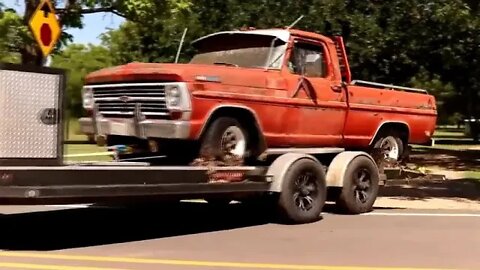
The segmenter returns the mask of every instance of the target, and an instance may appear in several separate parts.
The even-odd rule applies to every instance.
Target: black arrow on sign
[[[42,10],[44,13],[43,14],[45,18],[48,18],[49,13],[53,12],[52,11],[50,8],[50,6],[46,3],[44,3],[40,10]]]

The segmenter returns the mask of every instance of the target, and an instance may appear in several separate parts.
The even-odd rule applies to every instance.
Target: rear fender
[[[298,153],[288,153],[282,155],[276,159],[274,161],[270,166],[267,172],[267,176],[272,183],[270,187],[270,192],[282,192],[282,186],[285,176],[292,164],[302,159],[309,159],[315,162],[320,166],[322,166],[317,159],[310,155]]]

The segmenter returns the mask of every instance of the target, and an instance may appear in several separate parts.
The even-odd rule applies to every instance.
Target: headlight
[[[82,89],[82,98],[83,108],[88,109],[93,109],[94,103],[93,89],[91,88],[86,87]]]
[[[167,86],[165,90],[166,92],[166,96],[165,94],[167,107],[178,107],[181,101],[181,93],[178,87],[179,86]]]
[[[191,109],[190,96],[187,87],[185,83],[172,83],[165,86],[165,100],[167,108],[172,111],[190,111]]]

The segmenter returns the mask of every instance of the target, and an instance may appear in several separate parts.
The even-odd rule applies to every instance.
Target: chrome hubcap
[[[229,126],[225,131],[222,136],[221,142],[222,152],[234,155],[242,158],[245,154],[246,148],[246,139],[244,134],[241,129],[235,126]]]
[[[380,147],[384,152],[385,154],[385,158],[396,160],[399,158],[399,146],[397,140],[393,137],[390,136],[383,139],[381,144]]]

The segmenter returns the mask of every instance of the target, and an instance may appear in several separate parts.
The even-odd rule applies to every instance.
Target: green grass
[[[466,171],[465,174],[465,178],[472,179],[474,179],[480,181],[480,171]]]
[[[473,140],[471,138],[464,136],[463,129],[449,128],[448,129],[442,128],[438,128],[435,132],[433,138],[435,140],[435,144],[432,148],[436,149],[455,150],[468,150],[479,146],[480,145],[473,144]],[[416,148],[420,147],[424,148],[424,146],[413,146]],[[445,142],[456,142],[450,144]]]
[[[104,147],[100,147],[96,145],[86,144],[70,144],[65,146],[64,155],[66,155],[65,160],[68,162],[73,162],[96,161],[111,161],[113,157],[109,156],[95,156],[75,157],[69,157],[68,155],[86,154],[99,153],[106,153],[107,149]]]
[[[480,169],[476,160],[475,162],[477,150],[480,154],[480,144],[474,143],[472,139],[465,136],[462,129],[457,129],[453,127],[447,128],[438,128],[434,134],[435,144],[433,147],[429,147],[416,145],[412,145],[415,152],[420,155],[426,154],[441,153],[446,155],[453,159],[452,161],[446,164],[446,167],[441,167],[444,165],[436,166],[428,166],[427,169],[440,169],[461,172],[465,178],[480,180]],[[432,159],[432,155],[426,155],[425,157],[427,162],[432,163]],[[455,169],[457,162],[459,170]],[[438,163],[442,163],[440,159]]]
[[[68,156],[64,159],[68,162],[73,162],[96,161],[108,161],[112,160],[112,156],[96,156],[74,157],[68,157],[69,155],[88,154],[106,152],[108,150],[104,147],[100,147],[94,144],[65,144],[64,149],[64,154]],[[88,141],[88,137],[80,132],[80,127],[77,119],[71,119],[69,122],[69,126],[65,130],[65,138],[67,141],[86,142]]]
[[[66,126],[65,131],[65,138],[66,140],[79,141],[87,141],[88,139],[88,137],[80,132],[80,126],[77,119],[70,119],[68,125],[68,129]]]
[[[462,130],[458,130],[454,131],[451,129],[447,130],[441,129],[437,129],[434,133],[434,137],[439,138],[460,138],[469,139],[467,138],[466,138]]]

